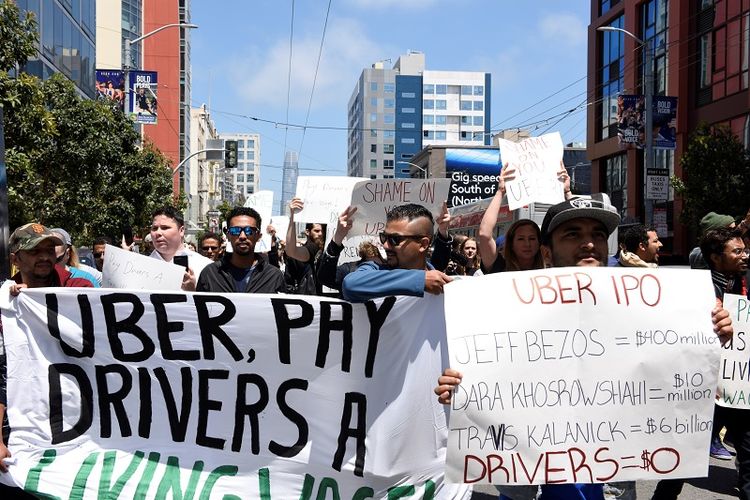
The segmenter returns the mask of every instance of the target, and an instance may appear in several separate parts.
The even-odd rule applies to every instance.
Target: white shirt
[[[196,284],[201,272],[206,266],[210,265],[213,261],[199,254],[188,249],[183,248],[174,255],[188,255],[188,265],[195,275]],[[163,261],[165,260],[161,254],[155,249],[149,256]],[[173,258],[167,262],[173,262]]]

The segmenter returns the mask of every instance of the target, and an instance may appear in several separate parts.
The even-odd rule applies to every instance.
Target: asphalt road
[[[736,472],[734,461],[718,460],[710,458],[709,475],[705,478],[697,478],[688,480],[679,496],[679,500],[728,500],[737,498],[736,487]],[[656,486],[657,481],[638,481],[636,485],[637,499],[642,500],[649,500]],[[498,496],[493,487],[476,487],[471,500],[496,500]],[[608,497],[608,500],[614,500],[614,497]],[[513,499],[517,500],[527,500],[525,499]]]

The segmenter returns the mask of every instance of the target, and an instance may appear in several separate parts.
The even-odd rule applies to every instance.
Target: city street
[[[736,473],[734,461],[719,460],[711,458],[709,468],[709,477],[692,479],[687,481],[679,498],[681,500],[727,500],[737,498],[736,487]],[[646,500],[650,499],[657,483],[656,481],[638,481],[637,486],[637,499]],[[477,487],[471,500],[494,500],[498,496],[493,487]],[[615,497],[608,497],[611,500]]]

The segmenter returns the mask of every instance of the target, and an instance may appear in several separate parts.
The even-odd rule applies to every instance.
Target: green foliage
[[[38,41],[38,37],[36,29],[37,24],[30,12],[22,19],[18,8],[13,0],[1,0],[0,5],[0,47],[0,71],[7,72],[19,65],[25,64],[27,60],[35,54]]]
[[[676,192],[684,201],[684,208],[680,216],[681,222],[697,229],[699,220],[707,213],[712,211],[737,217],[745,215],[750,197],[750,154],[729,128],[722,126],[709,126],[703,123],[693,133],[686,151],[681,158],[683,173],[683,179],[672,178],[671,182]]]

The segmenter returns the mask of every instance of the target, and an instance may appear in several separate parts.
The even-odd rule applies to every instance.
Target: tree
[[[123,227],[144,227],[150,224],[150,213],[156,206],[172,203],[172,176],[167,159],[149,143],[139,147],[139,136],[126,116],[107,102],[81,98],[72,83],[61,75],[55,75],[44,82],[23,72],[14,77],[0,70],[0,102],[5,112],[6,163],[8,172],[10,228],[16,227],[30,221],[37,221],[49,226],[65,228],[75,238],[90,241],[97,235],[109,235],[119,239]],[[12,1],[6,0],[0,4],[0,30],[4,41],[0,50],[0,65],[8,54],[15,54],[19,65],[30,55],[24,48],[30,35],[36,41],[36,32],[30,33],[34,22],[19,23],[11,20],[18,19],[18,10]]]
[[[728,127],[702,124],[692,133],[687,149],[680,159],[683,172],[683,179],[672,176],[671,182],[677,194],[683,198],[684,204],[680,218],[681,222],[697,230],[700,219],[710,211],[739,217],[746,214],[750,197],[750,154]]]

